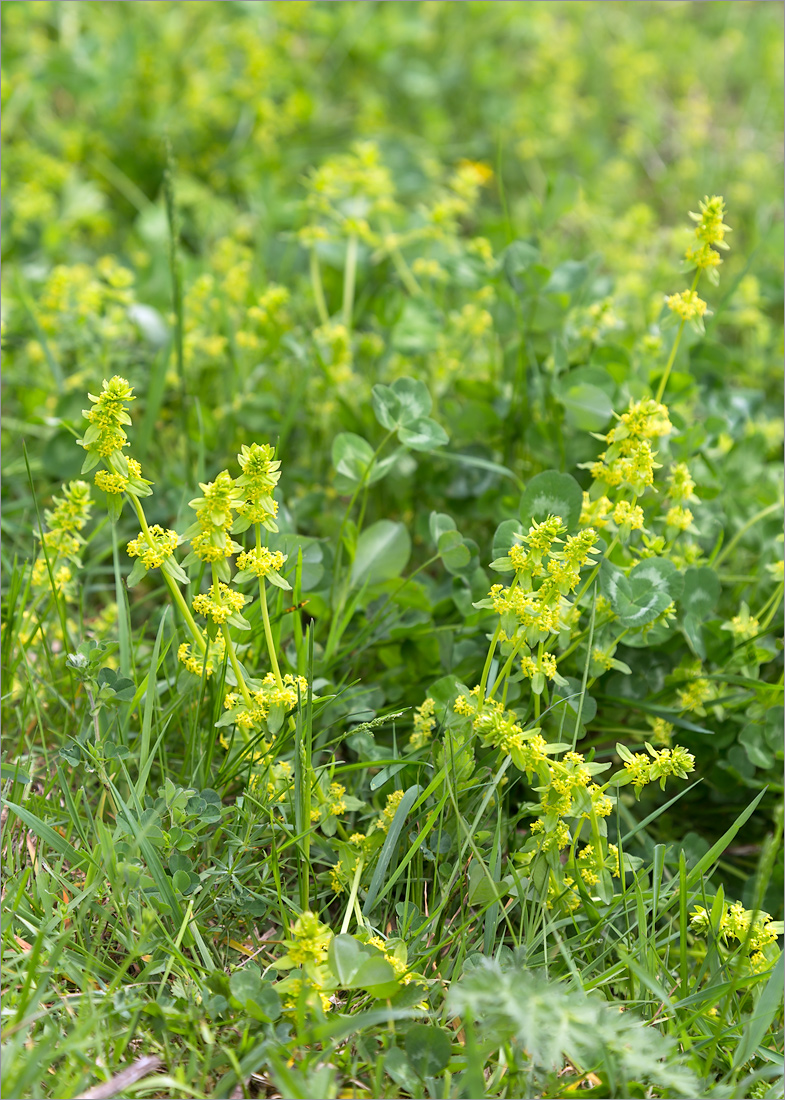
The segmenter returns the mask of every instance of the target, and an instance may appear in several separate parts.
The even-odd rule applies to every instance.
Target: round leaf
[[[580,431],[599,431],[607,425],[613,410],[613,404],[608,394],[598,387],[589,383],[582,383],[568,387],[558,398],[564,407],[567,421],[571,426]]]
[[[687,568],[684,577],[684,585],[680,601],[681,608],[684,613],[699,618],[705,618],[715,607],[721,592],[721,585],[718,577],[714,570],[707,566]]]
[[[375,584],[398,577],[408,561],[411,550],[411,539],[403,524],[385,520],[380,520],[362,532],[358,539],[350,583],[355,586],[365,583]]]
[[[532,521],[542,522],[548,515],[559,516],[570,531],[576,528],[580,517],[583,497],[581,487],[571,475],[554,471],[546,471],[532,478],[522,496],[520,504],[520,515],[524,528],[528,528]]]
[[[398,439],[404,445],[418,451],[430,451],[445,445],[449,442],[449,438],[441,426],[435,421],[429,418],[422,418],[408,422],[407,426],[398,429]]]
[[[332,447],[332,459],[337,472],[353,482],[360,482],[373,457],[373,449],[367,441],[355,433],[341,433],[335,437]]]
[[[679,594],[683,580],[672,563],[666,559],[652,558],[640,562],[626,575],[620,570],[606,563],[601,574],[602,587],[622,625],[634,629],[653,621]]]
[[[451,1043],[446,1033],[440,1028],[416,1023],[407,1031],[404,1043],[407,1056],[412,1066],[421,1077],[434,1076],[442,1072],[448,1066],[451,1055]]]

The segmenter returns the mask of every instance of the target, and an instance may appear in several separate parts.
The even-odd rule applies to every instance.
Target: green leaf
[[[442,1028],[421,1024],[415,1024],[407,1031],[404,1042],[406,1053],[412,1066],[421,1077],[434,1076],[442,1072],[450,1062],[451,1054],[451,1043],[447,1034]]]
[[[350,481],[356,483],[361,482],[370,463],[373,458],[374,452],[370,444],[362,437],[353,433],[345,432],[336,436],[332,445],[332,460],[337,472]]]
[[[388,997],[397,992],[399,985],[392,967],[389,961],[381,956],[374,956],[366,959],[362,962],[355,975],[353,984],[357,988],[365,989],[375,997]]]
[[[372,403],[375,415],[380,424],[389,430],[393,430],[411,425],[415,422],[428,417],[432,407],[432,400],[428,389],[423,382],[409,378],[399,378],[390,387],[378,384],[372,388]]]
[[[393,1080],[410,1094],[415,1097],[422,1089],[422,1084],[410,1063],[404,1051],[393,1045],[384,1056],[384,1066],[385,1070]]]
[[[512,545],[521,545],[521,539],[515,536],[522,536],[524,532],[522,525],[516,520],[510,519],[501,522],[495,532],[492,545],[492,557],[496,559],[507,556]]]
[[[263,981],[257,968],[250,965],[244,969],[237,971],[231,975],[229,983],[232,996],[240,1003],[251,1016],[263,1022],[272,1022],[280,1016],[281,1008],[280,997],[269,981]]]
[[[785,956],[781,952],[764,989],[745,1025],[741,1040],[736,1050],[733,1061],[733,1068],[738,1069],[754,1056],[763,1042],[770,1027],[775,1023],[783,997],[783,972],[785,965]]]
[[[666,559],[650,558],[639,562],[628,575],[608,562],[604,563],[601,573],[601,586],[606,596],[610,599],[613,609],[623,626],[633,629],[653,621],[678,595],[681,588],[682,578],[671,561]]]
[[[398,439],[404,445],[415,450],[428,452],[445,445],[449,442],[449,437],[441,426],[435,421],[430,418],[422,418],[410,422],[404,427],[398,428]]]
[[[446,569],[453,574],[459,573],[471,561],[471,553],[458,530],[446,531],[439,537],[438,548],[441,559]]]
[[[357,541],[356,551],[351,576],[352,586],[381,583],[399,576],[409,559],[411,548],[411,540],[407,530],[403,524],[387,520],[380,520],[362,532]]]
[[[567,423],[578,431],[599,432],[607,425],[613,410],[613,403],[608,394],[597,386],[584,382],[564,388],[557,396],[564,408]]]
[[[767,744],[763,727],[754,723],[748,723],[741,731],[738,738],[739,743],[743,746],[749,760],[757,767],[764,769],[772,767],[775,759]]]
[[[132,588],[142,580],[145,576],[147,571],[141,559],[137,559],[132,568],[131,571],[126,579],[126,585],[128,589]]]
[[[371,915],[378,894],[387,873],[387,869],[410,810],[420,793],[421,788],[417,785],[412,785],[404,794],[398,806],[394,817],[389,827],[368,891],[362,912],[366,918]]]
[[[681,610],[686,614],[703,620],[714,609],[721,594],[721,584],[715,571],[708,566],[689,567],[685,572],[683,590],[679,601]]]
[[[439,539],[442,534],[448,531],[456,531],[456,525],[452,517],[444,513],[432,511],[429,517],[429,529],[431,537],[434,543],[438,544]]]
[[[24,785],[31,782],[31,777],[26,773],[14,765],[4,764],[0,764],[0,780],[5,781],[18,781]]]
[[[181,894],[185,894],[188,890],[190,886],[190,877],[187,870],[179,869],[175,871],[173,878],[173,886],[176,891]]]
[[[342,988],[347,989],[353,988],[354,979],[366,959],[374,957],[368,949],[353,937],[347,934],[340,934],[333,937],[328,948],[328,962],[331,970]]]
[[[20,818],[26,826],[51,848],[67,859],[73,867],[77,867],[85,861],[95,865],[95,860],[89,851],[78,851],[56,831],[26,808],[4,799],[3,804]]]
[[[528,484],[521,498],[520,505],[520,515],[524,528],[528,529],[533,520],[541,523],[548,515],[559,516],[570,531],[577,527],[581,512],[583,496],[580,484],[570,475],[551,470],[535,476]]]

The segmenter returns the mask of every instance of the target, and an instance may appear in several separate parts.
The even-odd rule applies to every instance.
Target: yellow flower
[[[167,558],[171,556],[178,545],[179,537],[176,532],[170,529],[163,529],[160,525],[156,524],[148,527],[147,532],[140,532],[138,536],[127,544],[127,552],[130,557],[139,557],[146,569],[159,568]]]
[[[421,706],[416,709],[413,724],[413,731],[409,739],[409,744],[415,749],[419,749],[430,740],[437,721],[434,716],[435,702],[432,698],[427,698]]]
[[[133,391],[126,379],[115,375],[112,379],[103,381],[101,393],[97,396],[88,393],[88,397],[95,407],[83,411],[83,416],[91,423],[79,443],[87,451],[101,457],[106,458],[128,445],[123,425],[131,425],[131,420],[124,406],[134,400]]]
[[[683,321],[688,321],[703,317],[707,310],[707,303],[700,298],[694,290],[685,290],[666,297],[666,303],[671,311],[676,313]]]
[[[279,573],[288,558],[282,552],[278,551],[271,552],[267,547],[260,547],[240,554],[237,560],[237,567],[239,571],[251,573],[260,578],[267,577],[271,572]]]
[[[245,597],[240,593],[236,592],[222,582],[218,583],[218,593],[213,587],[212,594],[200,594],[195,597],[192,605],[194,611],[211,618],[213,622],[220,624],[226,623],[231,616],[242,609],[245,603]]]

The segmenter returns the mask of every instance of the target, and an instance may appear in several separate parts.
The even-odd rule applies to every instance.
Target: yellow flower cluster
[[[414,750],[422,747],[431,739],[432,733],[436,725],[435,710],[435,701],[429,696],[420,707],[416,708],[413,723],[413,731],[409,739],[409,744]]]
[[[734,939],[746,947],[749,957],[750,967],[753,973],[766,970],[773,960],[767,957],[767,949],[776,944],[777,937],[782,934],[782,922],[773,922],[769,914],[762,911],[755,912],[748,910],[739,902],[734,902],[729,906],[723,902],[721,913],[717,922],[712,920],[712,916],[703,906],[698,906],[691,912],[690,923],[697,933],[707,935],[712,929],[715,934],[725,940]],[[777,953],[771,951],[772,957]]]
[[[179,537],[174,530],[162,528],[158,523],[148,527],[146,532],[140,531],[139,535],[128,543],[127,552],[130,557],[138,557],[147,570],[160,567],[173,553],[179,543]]]
[[[386,834],[393,819],[404,794],[403,790],[396,790],[387,796],[385,807],[376,822],[376,828],[381,830]]]
[[[612,517],[614,522],[620,529],[624,533],[642,529],[644,525],[644,514],[642,508],[627,501],[619,501],[615,506],[613,510]]]
[[[500,559],[496,565],[503,569],[507,560],[522,583],[508,587],[498,584],[490,587],[488,605],[505,618],[503,638],[510,640],[510,616],[517,625],[514,632],[522,631],[525,642],[531,645],[543,640],[550,633],[558,633],[562,626],[560,612],[563,597],[575,590],[580,580],[580,570],[595,551],[596,533],[591,527],[567,539],[561,551],[553,550],[554,544],[562,544],[557,534],[564,529],[559,517],[550,516],[541,523],[533,523],[524,539],[526,546],[512,546],[506,559]],[[538,588],[532,588],[533,578],[543,578]]]
[[[56,567],[59,556],[66,557],[79,568],[81,564],[78,556],[83,540],[79,533],[89,519],[92,506],[89,484],[77,479],[63,486],[63,497],[53,497],[54,509],[45,509],[44,516],[47,528],[40,537],[46,549],[56,586],[60,590],[71,578],[66,566]],[[48,585],[48,571],[45,557],[40,556],[33,565],[32,582],[35,587]],[[66,578],[64,568],[69,574]]]
[[[343,797],[346,793],[346,788],[338,782],[332,782],[329,787],[327,793],[329,813],[334,816],[338,816],[342,814],[346,811],[346,804]]]
[[[726,233],[732,231],[723,221],[725,210],[724,199],[720,196],[707,197],[699,203],[699,213],[690,212],[690,218],[696,223],[695,230],[696,243],[688,248],[685,254],[687,262],[696,268],[716,275],[716,270],[722,262],[721,256],[714,248],[727,250],[728,246],[724,239]]]
[[[593,478],[614,488],[631,490],[636,497],[642,495],[646,488],[653,485],[654,472],[659,466],[654,460],[656,452],[652,451],[651,440],[667,435],[672,431],[667,407],[651,399],[644,399],[638,402],[631,402],[628,411],[619,418],[618,422],[605,437],[608,447],[595,463],[583,464],[590,469]]]
[[[650,744],[646,744],[649,755],[638,753],[625,755],[624,764],[624,771],[629,782],[633,784],[636,796],[649,783],[659,780],[661,788],[664,789],[667,777],[674,776],[685,779],[694,769],[694,756],[681,746],[670,748],[654,749]]]
[[[518,770],[533,774],[542,764],[547,763],[546,744],[538,730],[524,731],[518,723],[515,713],[506,710],[503,704],[493,699],[486,699],[480,706],[479,687],[471,689],[470,696],[459,695],[452,707],[457,714],[472,718],[472,728],[481,736],[485,743],[510,756]]]
[[[246,730],[261,726],[274,706],[282,706],[286,712],[298,705],[298,699],[306,700],[309,682],[303,677],[286,673],[282,679],[282,686],[278,687],[274,674],[270,672],[264,678],[260,689],[249,692],[253,704],[252,708],[241,704],[240,695],[236,692],[230,692],[225,696],[224,705],[227,710],[238,710],[233,719],[239,727]]]
[[[183,642],[178,649],[178,660],[193,674],[200,677],[204,674],[206,678],[210,677],[218,666],[222,663],[225,653],[225,640],[222,634],[218,633],[213,640],[208,640],[207,631],[203,632],[207,644],[206,657],[202,654],[194,654],[190,643]]]
[[[241,553],[237,560],[238,571],[251,573],[260,578],[266,577],[273,572],[278,573],[288,559],[279,551],[272,552],[266,547],[260,547]]]
[[[242,495],[242,499],[233,505],[241,519],[235,526],[236,531],[244,530],[253,524],[260,524],[272,532],[277,532],[278,528],[274,521],[278,510],[277,502],[273,500],[272,494],[280,478],[280,461],[274,460],[274,449],[268,444],[261,445],[255,443],[250,446],[243,445],[237,459],[243,472],[234,484]]]
[[[557,661],[555,655],[543,652],[534,658],[529,655],[524,655],[521,659],[521,670],[528,679],[532,679],[537,673],[541,673],[547,680],[553,680],[557,674]]]
[[[227,535],[234,521],[234,512],[244,501],[242,490],[237,487],[227,471],[222,471],[213,482],[200,484],[203,495],[190,501],[189,506],[196,511],[196,522],[186,532],[184,537],[190,539],[193,553],[197,559],[210,563],[220,561],[243,549]]]
[[[666,297],[666,303],[669,309],[680,317],[683,322],[701,318],[707,313],[707,303],[699,297],[694,290],[688,289]]]
[[[329,944],[333,936],[332,931],[325,925],[311,912],[306,909],[292,926],[293,941],[287,941],[289,959],[296,965],[305,965],[309,963],[320,963],[326,960]]]
[[[677,504],[682,504],[692,502],[697,502],[698,498],[694,495],[695,484],[686,463],[681,462],[672,465],[668,478],[668,497]]]
[[[127,438],[123,425],[131,425],[131,420],[124,406],[134,400],[133,391],[127,380],[115,375],[112,379],[103,381],[101,393],[97,396],[88,393],[88,397],[94,407],[88,410],[83,410],[83,415],[90,423],[82,439],[76,442],[96,458],[107,458],[128,445]]]

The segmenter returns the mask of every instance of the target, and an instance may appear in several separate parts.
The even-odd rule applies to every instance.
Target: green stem
[[[480,685],[479,699],[481,706],[485,699],[485,690],[491,666],[495,651],[501,632],[501,619],[500,617],[490,643],[488,652],[482,674]],[[513,592],[517,586],[520,574],[516,573],[507,591],[507,595]]]
[[[765,631],[769,626],[780,607],[783,594],[785,591],[785,586],[781,581],[771,599],[772,606],[766,618],[760,623],[760,630]]]
[[[347,329],[351,331],[355,288],[358,242],[357,234],[350,235],[347,245],[346,260],[344,274],[342,312],[343,322]]]
[[[249,709],[254,709],[254,704],[246,684],[244,676],[237,657],[233,640],[228,626],[225,622],[221,627],[223,636],[225,640],[227,652],[237,681],[237,685],[243,697],[244,702]]]
[[[603,559],[597,563],[575,599],[574,604],[578,604],[596,578],[602,565],[602,560],[610,560],[611,553],[619,541],[618,535],[613,538],[606,551]],[[633,504],[637,498],[633,497]]]
[[[274,677],[279,689],[283,687],[283,683],[277,658],[273,639],[266,594],[266,588],[263,578],[259,576],[259,593],[266,643]],[[257,550],[261,550],[261,525],[255,525]]]
[[[686,322],[683,318],[677,332],[675,340],[656,394],[655,400],[659,402],[662,400],[669,376],[675,360],[684,327]],[[700,277],[701,270],[697,269],[692,285],[691,291],[695,291]]]
[[[320,321],[324,325],[329,324],[329,315],[326,304],[321,277],[320,267],[318,258],[315,248],[311,247],[310,252],[309,265],[311,282],[316,306]]]
[[[779,501],[768,506],[757,513],[743,525],[721,553],[710,563],[717,569],[724,559],[732,552],[749,529],[763,519],[772,514],[781,510],[783,506]]]
[[[364,861],[362,855],[359,858],[352,885],[349,899],[341,928],[341,934],[345,934],[348,930],[358,894],[360,882]]]
[[[487,695],[487,699],[492,699],[502,682],[508,675],[515,657],[516,657],[524,643],[524,639],[521,639],[514,647],[508,658]]]
[[[422,290],[400,250],[396,237],[391,228],[389,221],[385,220],[382,225],[386,237],[391,243],[387,244],[387,249],[397,273],[408,292],[413,296],[422,295]]]
[[[335,565],[333,571],[333,579],[330,594],[330,604],[334,603],[335,587],[339,573],[341,563],[343,547],[343,535],[346,523],[359,494],[371,472],[380,453],[397,429],[391,429],[384,437],[374,453],[346,508],[340,524],[337,542]]]
[[[161,569],[161,574],[177,606],[191,633],[194,640],[203,654],[207,647],[203,634],[197,625],[187,605],[183,596],[174,580],[165,572]],[[151,547],[155,545],[141,504],[135,496],[128,494],[136,511],[142,529]]]

